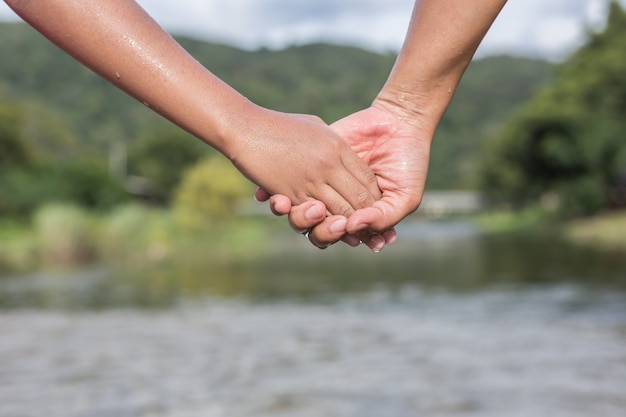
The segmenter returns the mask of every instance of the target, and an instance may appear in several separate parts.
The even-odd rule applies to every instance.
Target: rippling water
[[[587,285],[585,280],[559,280],[510,285],[510,271],[519,271],[529,258],[515,259],[501,267],[505,254],[492,252],[494,262],[486,264],[479,245],[459,256],[468,243],[456,243],[437,247],[431,239],[420,255],[412,255],[408,270],[423,266],[418,275],[435,274],[424,282],[417,279],[398,281],[391,275],[377,282],[366,278],[363,288],[335,289],[331,298],[326,283],[323,297],[293,297],[294,286],[283,290],[284,296],[253,298],[247,286],[238,281],[239,296],[217,296],[210,285],[200,296],[184,297],[185,291],[177,292],[176,301],[145,310],[142,305],[103,303],[98,311],[86,307],[99,291],[122,297],[142,287],[121,289],[102,284],[112,278],[102,271],[94,271],[81,277],[56,277],[50,274],[1,281],[0,294],[5,306],[0,315],[0,417],[98,417],[263,417],[267,416],[400,417],[429,416],[536,417],[626,416],[626,293],[611,286]],[[450,272],[482,275],[490,271],[508,276],[501,281],[480,287],[429,285],[430,280]],[[527,268],[549,276],[599,273],[577,257],[566,264],[556,255]],[[623,276],[624,271],[614,270],[606,276]],[[274,288],[279,283],[264,275]]]
[[[15,311],[2,315],[0,350],[0,416],[231,416],[514,416],[623,416],[626,409],[626,308],[623,297],[606,294],[590,297],[575,288],[556,287],[521,292],[492,291],[471,295],[429,294],[414,290],[395,297],[382,292],[337,303],[251,303],[212,300],[161,312],[121,311],[70,313],[30,311]]]

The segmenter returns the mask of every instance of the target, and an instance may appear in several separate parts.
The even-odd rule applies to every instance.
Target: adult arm
[[[366,165],[355,155],[344,141],[317,118],[276,112],[255,105],[207,70],[194,59],[132,0],[5,0],[8,5],[27,22],[62,49],[112,83],[152,109],[226,155],[244,175],[270,192],[285,194],[295,205],[314,198],[323,201],[332,213],[347,215],[353,212],[352,207],[365,207],[380,196],[374,176]]]
[[[431,143],[437,127],[454,94],[460,80],[484,36],[507,0],[418,0],[415,5],[405,41],[386,83],[370,107],[337,122],[333,127],[369,165],[376,175],[383,197],[371,207],[356,211],[347,221],[346,230],[351,233],[367,229],[383,233],[419,207],[425,186]],[[318,246],[326,246],[342,236],[329,228],[329,221],[317,218],[322,221],[311,231],[310,240]],[[311,217],[307,218],[302,208],[294,207],[290,213],[290,222],[294,228],[306,228],[316,225]],[[282,214],[288,213],[289,203],[283,196],[273,196],[272,206]]]

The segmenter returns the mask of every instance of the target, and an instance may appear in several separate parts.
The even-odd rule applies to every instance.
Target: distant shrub
[[[182,226],[190,228],[201,228],[209,226],[212,222],[225,220],[233,218],[237,213],[241,200],[252,195],[253,187],[233,166],[229,161],[222,157],[215,156],[201,161],[186,172],[180,185],[176,191],[174,209],[176,221]]]
[[[0,166],[0,215],[13,217],[26,216],[32,215],[40,206],[58,201],[67,201],[88,209],[105,210],[130,199],[120,182],[110,177],[106,167],[100,162],[85,160],[79,160],[40,164],[27,168],[21,168],[13,169]]]
[[[203,157],[211,149],[204,144],[178,128],[170,128],[156,132],[152,132],[139,140],[129,148],[128,161],[128,169],[131,174],[149,179],[154,188],[152,198],[158,202],[170,204],[174,190],[181,180],[183,172]]]
[[[153,209],[136,204],[127,204],[116,208],[106,217],[102,225],[101,240],[102,253],[108,258],[123,259],[137,257],[153,260],[161,260],[169,254],[173,245],[172,241],[176,232],[173,227],[169,213],[163,210]]]
[[[34,224],[37,236],[39,250],[43,261],[47,264],[61,266],[85,263],[94,259],[95,249],[94,235],[91,221],[86,211],[76,205],[64,203],[54,203],[42,207],[35,213]]]
[[[104,219],[101,234],[102,240],[101,244],[106,255],[111,256],[119,256],[139,245],[143,239],[149,218],[149,214],[147,209],[137,204],[127,204],[114,208]]]

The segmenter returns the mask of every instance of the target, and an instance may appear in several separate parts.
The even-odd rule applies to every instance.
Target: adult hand
[[[282,193],[296,205],[313,199],[323,201],[330,212],[346,216],[352,214],[353,209],[368,206],[381,196],[373,173],[342,139],[318,118],[277,112],[257,106],[209,71],[188,53],[133,0],[59,0],[37,1],[6,0],[7,4],[36,29],[69,54],[139,101],[224,154],[249,178],[272,194]]]
[[[282,194],[296,205],[317,199],[325,204],[325,208],[320,210],[320,214],[326,216],[326,209],[332,214],[347,217],[353,214],[354,209],[368,207],[381,196],[374,174],[367,165],[336,132],[332,130],[320,119],[314,116],[287,114],[256,107],[247,114],[247,126],[233,129],[229,134],[237,138],[236,145],[232,146],[227,155],[242,173],[269,193],[274,194]],[[255,126],[254,130],[248,127]]]
[[[383,196],[370,207],[356,212],[346,221],[346,232],[353,233],[367,229],[384,233],[417,208],[421,200],[426,180],[431,140],[467,66],[485,34],[507,0],[469,0],[462,2],[451,0],[421,0],[416,2],[405,41],[387,80],[372,107],[341,120],[333,126],[374,171]],[[297,228],[312,226],[313,222],[305,217],[302,207],[293,207],[281,196],[272,196],[274,210],[290,214],[290,223]],[[310,235],[312,242],[319,246],[333,242],[339,237],[327,227],[327,220],[322,219]]]
[[[418,116],[406,114],[404,110],[390,103],[378,100],[369,108],[349,116],[335,123],[331,127],[345,139],[356,153],[367,163],[376,176],[379,188],[382,192],[382,198],[374,202],[370,207],[358,210],[347,219],[344,233],[333,227],[339,220],[333,217],[323,218],[319,215],[319,202],[309,202],[305,204],[292,206],[289,199],[281,195],[273,195],[270,199],[270,205],[274,214],[289,214],[289,221],[293,228],[297,230],[312,228],[309,237],[312,243],[319,247],[325,247],[341,239],[352,245],[358,242],[353,235],[359,232],[367,231],[381,234],[372,241],[367,242],[369,247],[376,251],[395,240],[396,235],[393,227],[409,214],[415,211],[420,204],[426,181],[432,135],[420,125]],[[256,196],[260,201],[268,198],[268,194],[258,189]]]

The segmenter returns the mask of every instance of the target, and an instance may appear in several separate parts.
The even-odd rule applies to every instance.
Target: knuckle
[[[348,204],[341,204],[333,214],[340,215],[345,217],[349,217],[354,211],[352,207]]]
[[[370,206],[373,202],[374,200],[369,192],[365,191],[361,191],[356,194],[355,199],[355,208],[364,208]]]
[[[311,244],[312,244],[319,249],[323,250],[327,248],[332,245],[333,242],[325,242],[317,238],[313,232],[309,236],[309,240]]]

